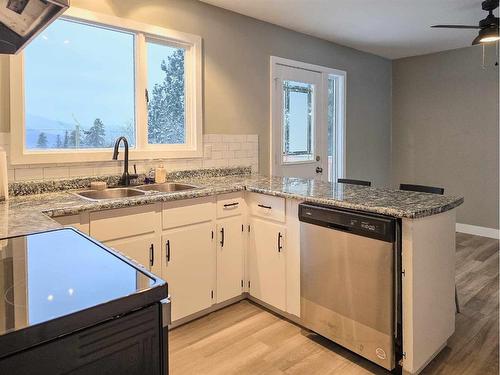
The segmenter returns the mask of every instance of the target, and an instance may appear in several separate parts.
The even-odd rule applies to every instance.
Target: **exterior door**
[[[328,157],[324,139],[324,122],[322,118],[324,91],[321,73],[308,70],[277,64],[274,70],[273,107],[273,134],[272,175],[311,178],[321,178],[328,165],[324,163]]]

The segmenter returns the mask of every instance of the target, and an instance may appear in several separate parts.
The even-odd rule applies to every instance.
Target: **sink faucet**
[[[124,145],[125,150],[124,161],[124,171],[121,178],[119,182],[120,185],[129,186],[130,184],[130,179],[134,179],[139,176],[135,173],[130,175],[128,171],[129,153],[129,147],[127,139],[123,136],[120,136],[116,141],[114,146],[114,150],[112,160],[118,160],[119,146],[122,140]],[[134,172],[136,172],[135,165],[134,166]]]

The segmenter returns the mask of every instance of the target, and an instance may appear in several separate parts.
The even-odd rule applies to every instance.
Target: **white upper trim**
[[[136,126],[137,148],[130,151],[130,159],[135,160],[157,158],[187,158],[203,156],[203,136],[202,71],[202,40],[199,36],[104,14],[92,12],[82,9],[72,7],[64,14],[64,18],[76,21],[83,21],[120,30],[133,32],[136,36],[136,99]],[[147,63],[146,38],[159,38],[169,44],[181,46],[186,49],[186,64],[185,68],[186,76],[186,145],[147,145],[147,106],[144,99],[144,93],[147,86],[147,73],[145,68]],[[11,164],[30,164],[72,162],[98,161],[109,160],[110,156],[110,150],[91,149],[70,151],[64,150],[26,151],[24,142],[25,134],[23,53],[11,57],[10,65],[11,133]]]

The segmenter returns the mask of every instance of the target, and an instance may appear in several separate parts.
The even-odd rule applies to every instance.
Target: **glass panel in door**
[[[288,80],[283,80],[283,103],[282,144],[282,164],[311,161],[314,160],[314,88],[312,84]]]

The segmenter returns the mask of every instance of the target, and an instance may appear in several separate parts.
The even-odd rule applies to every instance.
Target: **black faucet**
[[[118,160],[119,148],[120,142],[123,141],[125,150],[124,161],[124,171],[122,176],[119,182],[119,185],[130,186],[130,180],[138,178],[138,175],[135,173],[130,175],[128,171],[129,153],[129,147],[127,139],[123,136],[120,136],[116,141],[114,146],[114,150],[112,160]],[[135,166],[134,166],[134,170],[136,173]]]

